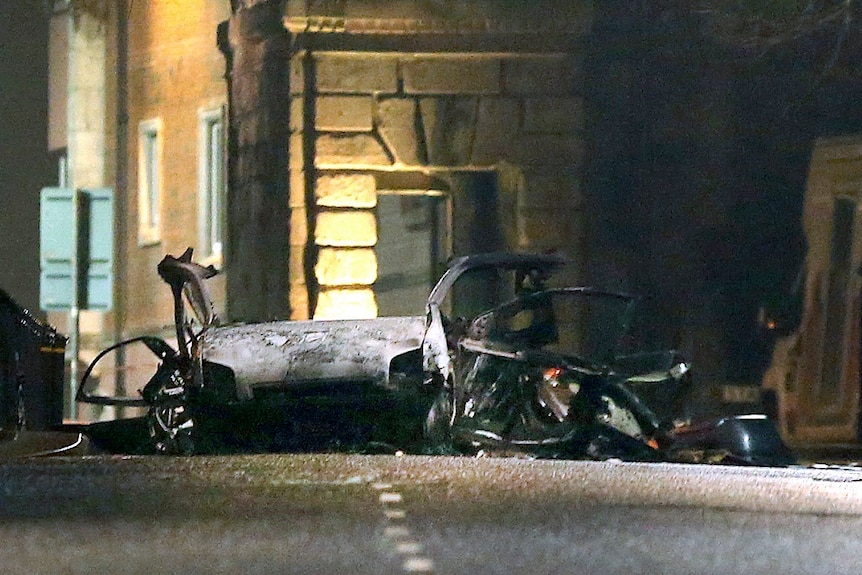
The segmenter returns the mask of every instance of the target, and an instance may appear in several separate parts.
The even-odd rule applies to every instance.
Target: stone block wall
[[[306,294],[318,290],[317,306],[308,312],[318,318],[376,314],[372,286],[376,279],[374,249],[377,236],[375,213],[378,182],[382,174],[397,172],[497,171],[498,206],[477,206],[478,210],[495,209],[508,249],[526,251],[557,250],[577,259],[580,254],[581,208],[580,184],[583,153],[583,104],[579,57],[568,53],[489,53],[467,52],[430,53],[305,51],[295,55],[291,63],[291,150],[292,208],[307,225],[292,227],[291,248],[316,255],[301,273],[290,275],[294,318],[303,317]]]

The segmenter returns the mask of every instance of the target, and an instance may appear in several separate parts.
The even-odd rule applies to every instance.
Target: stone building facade
[[[229,64],[232,134],[230,206],[249,206],[229,212],[228,307],[236,319],[264,319],[284,312],[281,302],[272,300],[271,286],[288,285],[290,318],[359,317],[421,311],[422,299],[450,256],[490,250],[554,250],[579,258],[585,234],[579,181],[585,151],[581,46],[591,20],[588,3],[434,2],[386,2],[357,0],[344,2],[258,2],[236,8],[228,25],[225,48]],[[288,227],[270,220],[275,215],[287,218]]]

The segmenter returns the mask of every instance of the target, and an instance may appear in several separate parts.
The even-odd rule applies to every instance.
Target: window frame
[[[156,118],[141,121],[138,126],[138,246],[143,247],[158,244],[161,240],[161,214],[163,202],[163,124],[160,118]]]
[[[198,112],[198,245],[199,261],[205,265],[213,265],[218,268],[223,266],[226,223],[227,174],[227,134],[226,107],[222,104],[215,107],[202,108]],[[212,128],[216,125],[220,126],[218,160],[214,161],[213,139]],[[220,181],[213,187],[213,168],[216,164],[219,168]],[[217,201],[213,210],[213,199]]]

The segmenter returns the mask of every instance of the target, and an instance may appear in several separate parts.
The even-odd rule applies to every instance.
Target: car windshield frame
[[[428,299],[429,306],[440,307],[459,279],[468,272],[487,270],[507,271],[528,273],[532,271],[540,271],[550,275],[564,264],[571,263],[567,258],[556,254],[532,254],[501,252],[496,252],[458,257],[451,261],[447,270],[441,277],[430,293]]]
[[[626,293],[603,290],[590,287],[563,287],[548,289],[521,295],[477,316],[471,321],[471,339],[483,341],[491,347],[515,350],[538,349],[569,357],[576,357],[598,363],[609,363],[616,359],[628,334],[639,297]],[[587,331],[578,331],[579,345],[575,344],[574,334],[564,329],[580,320],[585,321],[579,326]],[[570,304],[583,307],[591,317],[587,318],[573,316],[574,307],[568,310]],[[560,319],[560,313],[565,317],[567,310],[569,318],[565,325]],[[589,345],[582,340],[588,337],[593,339]]]

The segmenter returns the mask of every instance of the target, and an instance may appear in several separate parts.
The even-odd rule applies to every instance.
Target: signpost
[[[71,332],[69,342],[70,372],[69,397],[69,416],[74,419],[76,415],[75,397],[77,390],[79,339],[79,313],[81,309],[109,311],[113,303],[113,191],[107,188],[77,189],[62,187],[42,188],[40,199],[40,308],[45,311],[69,311]]]

